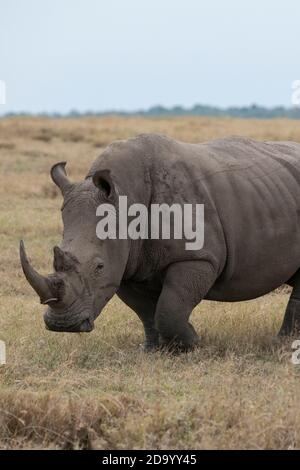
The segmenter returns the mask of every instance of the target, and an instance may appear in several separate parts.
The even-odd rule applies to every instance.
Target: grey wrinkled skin
[[[44,317],[47,328],[56,331],[92,331],[95,319],[115,292],[136,313],[144,325],[146,339],[144,348],[148,350],[163,346],[177,350],[188,350],[198,345],[200,339],[188,319],[193,309],[203,299],[232,302],[252,299],[267,293],[284,283],[292,284],[293,290],[280,333],[284,335],[299,331],[300,313],[300,200],[300,144],[288,142],[258,142],[245,138],[233,137],[197,144],[187,144],[158,135],[149,134],[111,144],[94,163],[83,182],[74,184],[67,179],[63,163],[52,168],[52,178],[62,191],[64,199],[62,210],[64,229],[62,244],[54,249],[54,274],[44,278],[34,271],[21,246],[21,257],[24,274],[48,308]],[[205,205],[205,240],[203,248],[197,251],[186,251],[185,240],[99,240],[96,235],[96,208],[100,203],[109,202],[118,209],[118,195],[127,195],[128,203],[159,204],[188,203]]]

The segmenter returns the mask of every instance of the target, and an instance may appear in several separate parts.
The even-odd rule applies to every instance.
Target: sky
[[[6,104],[0,104],[0,114],[11,111],[48,112],[67,112],[73,109],[80,111],[131,110],[142,109],[160,104],[168,107],[178,105],[189,107],[197,103],[221,106],[259,104],[267,106],[291,105],[292,82],[300,78],[300,0],[88,0],[0,0],[0,78],[6,85]]]

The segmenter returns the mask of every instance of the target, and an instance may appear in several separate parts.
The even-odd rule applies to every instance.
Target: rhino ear
[[[102,193],[106,199],[113,200],[116,194],[116,188],[113,180],[111,177],[110,170],[99,170],[94,173],[94,174],[92,178],[94,184]]]
[[[52,166],[50,174],[53,181],[60,189],[63,195],[70,189],[71,189],[73,185],[72,184],[69,180],[67,176],[65,168],[66,164],[66,162],[60,162]]]

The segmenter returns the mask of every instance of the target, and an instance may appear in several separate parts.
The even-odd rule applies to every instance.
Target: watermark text
[[[118,212],[113,204],[106,203],[98,206],[96,213],[102,219],[97,223],[96,232],[98,238],[103,240],[108,239],[130,239],[135,240],[139,239],[164,240],[185,240],[185,250],[199,250],[203,248],[204,242],[204,204],[175,204],[169,205],[165,203],[159,204],[151,204],[149,208],[143,204],[137,203],[128,206],[127,196],[119,196]]]
[[[5,105],[6,103],[6,85],[5,81],[1,80],[0,81],[0,105]]]

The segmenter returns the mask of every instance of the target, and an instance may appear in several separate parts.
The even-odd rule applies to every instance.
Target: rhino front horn
[[[31,286],[39,296],[42,304],[46,304],[52,301],[58,301],[57,297],[55,297],[51,291],[50,284],[49,280],[45,277],[39,274],[31,265],[27,257],[23,241],[21,239],[20,244],[20,258],[23,271],[25,276],[27,280]]]
[[[60,162],[52,166],[50,173],[53,181],[60,189],[63,195],[70,189],[71,189],[73,185],[72,184],[69,180],[67,176],[65,168],[66,164],[66,162]]]

